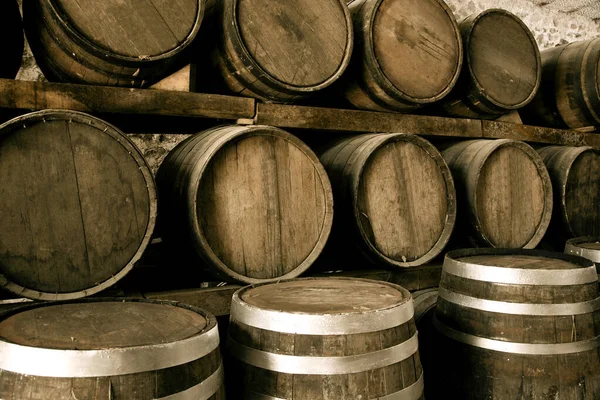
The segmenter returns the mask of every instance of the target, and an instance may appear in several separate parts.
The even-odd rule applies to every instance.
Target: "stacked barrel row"
[[[427,112],[466,117],[494,118],[524,106],[534,97],[540,84],[541,65],[539,51],[532,34],[519,18],[504,10],[488,10],[458,23],[448,6],[441,0],[357,0],[347,6],[344,0],[301,0],[292,5],[282,3],[272,8],[268,0],[178,0],[174,3],[115,1],[74,3],[66,0],[27,0],[22,3],[25,29],[37,62],[48,79],[56,81],[135,87],[146,87],[189,63],[197,64],[199,89],[203,91],[232,93],[275,102],[294,102],[330,88],[323,96],[339,107],[348,104],[361,109],[406,112],[436,103]],[[17,13],[10,18],[21,23]],[[8,0],[12,8],[17,0]]]
[[[138,262],[150,240],[158,217],[159,232],[173,255],[184,255],[191,260],[184,275],[203,271],[223,281],[255,283],[298,277],[316,263],[331,270],[373,266],[388,268],[418,267],[433,260],[449,247],[535,248],[546,235],[546,245],[561,249],[568,238],[598,234],[600,154],[591,148],[542,147],[535,150],[523,142],[508,140],[474,140],[434,145],[419,136],[404,134],[372,134],[352,136],[314,146],[316,153],[296,137],[278,128],[263,126],[221,126],[190,136],[169,154],[157,173],[158,198],[153,176],[138,150],[119,129],[84,113],[63,111],[43,111],[19,117],[0,126],[0,168],[11,173],[0,175],[0,212],[6,228],[0,231],[2,287],[21,296],[44,300],[74,299],[96,293],[120,281]]]

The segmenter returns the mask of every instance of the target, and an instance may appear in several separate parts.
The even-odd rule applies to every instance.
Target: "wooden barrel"
[[[560,248],[566,239],[583,236],[600,236],[600,151],[589,147],[548,146],[537,149],[547,168],[552,182],[554,195],[554,214],[548,233],[549,239],[560,242]]]
[[[600,38],[572,43],[541,51],[542,69],[542,84],[538,94],[528,107],[524,108],[521,113],[524,122],[533,125],[563,128],[596,130],[600,129],[600,94],[598,89],[600,85],[600,79],[597,74],[598,66],[600,62]]]
[[[456,233],[468,237],[473,244],[503,248],[533,248],[540,242],[548,227],[552,213],[552,186],[548,173],[540,156],[528,145],[522,142],[504,139],[498,140],[475,140],[460,142],[449,146],[441,153],[451,169],[456,184],[459,201],[461,205]]]
[[[291,102],[308,96],[330,85],[339,78],[349,64],[353,45],[352,24],[345,0],[296,0],[292,3],[280,2],[275,4],[270,0],[225,0],[217,2],[216,10],[220,31],[214,34],[218,43],[213,54],[213,61],[228,91],[244,96],[255,97],[272,102]]]
[[[224,400],[223,375],[216,317],[201,310],[181,303],[135,299],[91,299],[78,302],[55,302],[34,304],[5,312],[0,321],[0,397],[4,399],[36,400],[40,398],[62,400],[85,399],[109,400],[114,399],[158,400],[175,399],[191,399]]]
[[[334,257],[344,258],[344,254],[356,261],[352,248],[357,247],[363,255],[373,262],[384,266],[407,267],[422,265],[439,255],[450,238],[456,216],[456,195],[450,171],[440,154],[429,142],[417,136],[408,134],[366,134],[343,139],[324,149],[320,158],[331,179],[336,203],[336,212],[330,247]]]
[[[418,342],[413,316],[413,305],[410,293],[399,286],[383,282],[361,279],[325,278],[321,279],[304,279],[246,287],[236,292],[233,297],[227,346],[233,365],[230,371],[239,383],[235,398],[250,399],[324,400],[329,399],[423,399],[423,377],[418,352]]]
[[[4,0],[0,2],[0,37],[3,38],[0,48],[2,56],[0,63],[0,78],[14,79],[21,65],[24,47],[24,38],[21,17],[17,0]]]
[[[43,300],[63,300],[88,296],[110,286],[126,275],[141,256],[151,237],[156,217],[156,190],[151,172],[141,154],[125,135],[112,126],[90,115],[71,111],[48,110],[29,114],[12,120],[0,126],[0,218],[3,227],[0,231],[0,286],[21,296]]]
[[[446,255],[433,322],[436,329],[435,351],[436,357],[434,380],[438,398],[507,400],[511,399],[577,399],[592,400],[600,398],[600,332],[597,327],[600,316],[600,299],[596,271],[593,263],[582,258],[557,253],[532,250],[469,249],[450,252]]]
[[[345,97],[357,108],[379,111],[411,111],[422,105],[438,101],[451,91],[457,80],[462,66],[462,41],[455,18],[448,6],[441,0],[357,0],[348,5],[353,18],[356,44],[349,73],[351,77],[345,87]]]
[[[442,102],[438,110],[443,113],[452,116],[472,118],[494,118],[524,106],[533,99],[539,88],[541,79],[541,64],[538,46],[531,32],[519,18],[505,10],[491,9],[466,18],[459,25],[463,39],[464,53],[464,62],[462,72],[456,87]]]
[[[426,399],[435,399],[435,387],[438,383],[433,379],[433,371],[430,372],[436,361],[437,355],[433,350],[434,338],[433,317],[438,296],[438,288],[421,290],[412,293],[414,304],[415,313],[414,318],[419,336],[419,353],[423,368],[425,380],[424,391]]]
[[[597,272],[600,279],[600,237],[587,236],[570,239],[566,242],[564,252],[567,254],[583,257],[593,262],[596,266]]]
[[[254,283],[297,277],[307,269],[321,252],[329,235],[333,216],[333,199],[327,174],[314,153],[297,138],[280,129],[264,126],[226,126],[211,129],[191,137],[181,143],[166,157],[157,174],[160,197],[160,212],[165,238],[173,242],[187,243],[200,257],[211,273],[224,280]]]
[[[87,0],[75,2],[68,0],[29,0],[24,2],[24,19],[26,32],[37,62],[47,78],[60,81],[104,85],[143,87],[166,76],[185,53],[183,52],[195,38],[203,18],[205,5],[203,0],[178,0],[170,2],[161,2],[124,0],[107,0],[103,1]]]

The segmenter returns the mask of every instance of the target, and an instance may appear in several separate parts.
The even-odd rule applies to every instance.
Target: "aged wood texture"
[[[189,64],[173,74],[172,74],[149,87],[151,89],[185,92],[192,92],[196,91],[196,78],[197,73],[195,64]]]
[[[383,266],[406,267],[422,265],[439,255],[448,241],[454,225],[456,214],[455,190],[450,171],[440,154],[429,142],[414,135],[396,134],[374,134],[350,137],[331,144],[321,151],[320,159],[328,173],[333,185],[336,207],[332,238],[329,245],[334,258],[346,253],[349,258],[355,257],[350,248],[357,246],[366,258]]]
[[[144,90],[94,86],[6,80],[0,78],[0,107],[25,110],[66,109],[78,111],[98,113],[131,114],[233,119],[254,117],[255,100],[251,99],[209,94],[189,93],[184,93],[161,90]]]
[[[330,85],[341,76],[349,63],[353,45],[353,31],[349,12],[343,0],[301,0],[290,3],[284,0],[227,0],[218,2],[214,8],[219,28],[213,35],[217,35],[218,43],[213,52],[213,62],[225,85],[229,91],[244,96],[257,97],[265,100],[279,102],[291,102],[307,96]]]
[[[554,196],[554,211],[547,239],[557,244],[561,249],[566,239],[584,236],[600,236],[600,152],[589,147],[577,147],[550,146],[536,149],[543,159],[552,180]]]
[[[2,287],[20,295],[36,299],[64,299],[81,297],[95,293],[115,283],[129,271],[140,257],[150,239],[156,218],[156,193],[152,175],[142,156],[131,142],[117,129],[87,114],[61,111],[45,111],[25,115],[0,126],[0,213],[4,228],[0,233],[0,258]]]
[[[451,92],[437,109],[448,115],[461,117],[495,119],[500,115],[522,107],[533,99],[540,85],[541,75],[541,65],[539,49],[531,32],[519,18],[505,10],[493,9],[468,17],[459,24],[464,44],[464,66],[455,90]]]
[[[480,140],[466,141],[449,145],[441,153],[451,169],[457,188],[459,204],[463,204],[458,211],[457,235],[468,235],[473,244],[504,248],[533,248],[540,242],[550,222],[552,210],[552,185],[547,171],[540,156],[527,144],[501,138],[500,140]]]
[[[280,129],[263,126],[225,126],[206,131],[191,137],[176,147],[167,157],[156,174],[161,197],[161,216],[167,238],[191,241],[196,251],[213,273],[223,279],[250,283],[295,277],[304,272],[321,252],[330,231],[333,211],[333,203],[330,184],[325,171],[312,151],[297,138]]]
[[[429,387],[436,392],[435,400],[444,398],[509,400],[524,398],[536,400],[555,399],[563,400],[578,399],[591,400],[600,398],[600,303],[597,279],[593,263],[582,258],[534,250],[512,250],[482,249],[447,253],[434,317],[436,362],[431,364],[435,374],[428,376],[437,384]],[[496,273],[491,272],[495,267],[502,272]]]
[[[260,285],[241,290],[235,295],[229,328],[228,348],[233,361],[230,371],[240,384],[233,388],[235,398],[250,398],[254,394],[283,399],[298,400],[353,399],[357,398],[370,399],[398,396],[408,399],[422,399],[421,366],[417,348],[412,347],[400,357],[393,356],[394,349],[414,341],[416,331],[413,319],[409,292],[398,286],[387,283],[355,279],[331,278],[327,279],[303,279],[275,284]],[[304,317],[332,319],[330,324],[300,327],[295,334],[285,324],[265,326],[263,314],[274,312],[291,321]],[[294,365],[294,360],[308,360],[309,365],[301,370],[282,372],[283,364],[261,365],[253,356],[257,350],[271,358],[291,357],[290,365]],[[391,322],[379,318],[374,324],[365,321],[381,312],[394,312],[407,310],[407,317]],[[357,321],[352,328],[336,322],[341,315]],[[351,358],[372,359],[351,367]],[[243,310],[247,307],[252,309],[251,317],[243,318]],[[328,373],[326,365],[337,365],[336,371]],[[323,329],[334,333],[318,332]]]
[[[564,250],[564,253],[583,257],[593,262],[596,266],[600,281],[600,237],[587,236],[585,237],[581,237],[569,239],[566,243]]]
[[[525,123],[536,125],[596,131],[600,128],[600,75],[599,71],[600,59],[600,38],[573,43],[545,50],[541,53],[543,70],[542,75],[542,85],[539,93],[531,104],[523,110],[522,116]]]
[[[343,89],[345,97],[357,108],[379,111],[402,111],[407,112],[425,104],[440,100],[451,90],[459,76],[462,64],[462,41],[455,18],[447,5],[441,0],[358,0],[348,5],[353,18],[355,37],[355,47],[352,63]]]
[[[85,301],[80,303],[38,303],[7,312],[0,323],[0,346],[23,345],[38,353],[36,373],[27,373],[28,365],[19,367],[10,357],[19,357],[20,348],[3,358],[0,373],[0,397],[9,400],[31,400],[43,398],[62,400],[82,399],[99,400],[133,399],[148,400],[180,396],[198,389],[197,385],[210,383],[211,377],[217,378],[216,387],[194,398],[221,400],[225,398],[221,379],[218,373],[221,362],[217,335],[205,355],[181,360],[172,348],[180,343],[192,340],[199,342],[216,333],[216,320],[214,316],[192,307],[175,303],[141,300],[106,299]],[[147,348],[146,354],[120,364],[117,357],[108,362],[104,361],[123,351],[133,354],[139,353]],[[84,352],[88,357],[74,370],[67,359],[77,352]],[[54,349],[52,360],[42,358],[41,353],[47,349]],[[98,365],[106,365],[106,373],[98,374]]]
[[[54,80],[106,85],[140,87],[166,76],[171,67],[177,63],[198,32],[204,13],[204,1],[194,0],[177,0],[173,2],[141,0],[118,1],[114,0],[99,2],[91,1],[75,2],[63,0],[42,1],[38,0],[24,0],[25,26],[36,60],[47,77]]]
[[[0,3],[0,37],[3,38],[1,47],[2,57],[0,63],[0,78],[7,78],[11,79],[15,77],[21,65],[24,46],[24,38],[21,17],[17,0],[5,0]]]

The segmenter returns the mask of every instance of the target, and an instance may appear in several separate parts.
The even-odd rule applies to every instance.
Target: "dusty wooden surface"
[[[18,287],[6,286],[20,294],[20,288],[31,289],[30,293],[23,295],[34,298],[54,293],[84,296],[86,291],[93,289],[126,272],[140,256],[150,239],[156,218],[156,191],[149,168],[134,146],[118,131],[99,120],[84,114],[64,111],[47,111],[28,115],[5,125],[0,130],[0,194],[0,213],[4,228],[0,233],[0,263],[3,276]]]
[[[355,45],[352,64],[346,80],[340,86],[349,102],[358,108],[379,111],[409,111],[423,105],[440,99],[450,91],[458,78],[462,62],[462,41],[455,18],[446,4],[438,0],[389,0],[381,2],[376,0],[360,0],[352,2],[349,6],[355,29]]]
[[[335,213],[332,236],[327,246],[332,258],[352,258],[363,255],[383,267],[406,267],[422,265],[439,255],[448,241],[456,217],[456,195],[450,171],[437,149],[425,140],[414,135],[384,135],[369,134],[350,137],[327,145],[321,154],[320,159],[329,174],[334,190]],[[352,253],[351,248],[361,249],[358,254]]]
[[[455,236],[471,236],[476,242],[485,246],[515,248],[523,247],[532,248],[537,245],[545,233],[550,221],[552,205],[552,189],[549,176],[541,158],[531,147],[521,142],[505,140],[476,140],[457,143],[445,148],[442,153],[451,170],[458,189],[459,208]]]
[[[251,127],[235,126],[216,128],[194,136],[179,145],[168,155],[157,174],[157,181],[162,202],[160,212],[166,227],[166,239],[191,242],[199,255],[221,279],[255,283],[267,280],[296,277],[310,266],[320,253],[329,235],[333,211],[331,187],[325,171],[315,154],[303,143],[288,133],[272,127]],[[189,190],[197,195],[192,198],[184,194]]]

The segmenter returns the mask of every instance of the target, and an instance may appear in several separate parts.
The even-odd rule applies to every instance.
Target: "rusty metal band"
[[[399,305],[389,308],[370,312],[330,314],[316,314],[285,312],[273,310],[267,310],[253,306],[241,300],[237,292],[233,296],[231,308],[231,320],[256,328],[283,333],[314,335],[336,335],[357,334],[380,331],[393,328],[401,325],[413,318],[414,310],[412,299]]]
[[[411,385],[397,392],[393,393],[383,396],[376,398],[379,400],[418,400],[422,396],[424,387],[423,374],[421,374],[417,381]],[[289,400],[287,399],[281,398],[268,395],[262,394],[249,390],[246,390],[243,397],[246,400]]]
[[[496,283],[544,286],[548,285],[553,286],[563,286],[585,284],[596,282],[598,279],[595,267],[591,266],[582,268],[559,270],[539,270],[489,266],[477,264],[473,264],[460,261],[447,259],[444,263],[443,268],[444,272],[452,275],[468,279],[480,281]]]
[[[439,297],[451,303],[468,308],[489,312],[516,315],[545,316],[566,316],[586,314],[591,313],[600,309],[600,297],[590,301],[585,302],[561,304],[541,304],[519,303],[513,303],[483,299],[452,292],[440,287],[438,293]]]
[[[600,263],[600,250],[589,249],[581,247],[576,243],[573,243],[571,240],[566,243],[564,251],[567,254],[573,255],[580,256],[589,260],[595,263]]]
[[[266,370],[289,374],[308,375],[331,375],[357,373],[385,367],[403,361],[417,352],[418,348],[417,332],[411,338],[404,342],[388,348],[364,354],[349,356],[329,357],[284,355],[267,352],[251,348],[241,344],[228,336],[227,345],[231,356],[247,364]]]
[[[207,400],[215,394],[221,387],[224,381],[224,376],[222,364],[220,364],[217,370],[203,381],[202,382],[183,391],[164,397],[162,397],[156,400]]]
[[[555,355],[570,354],[594,350],[600,346],[600,336],[588,340],[568,343],[546,344],[536,344],[509,342],[484,338],[460,332],[449,327],[442,323],[434,316],[433,320],[433,324],[440,333],[447,337],[462,343],[483,349],[507,353],[526,355]]]
[[[219,344],[218,329],[216,325],[208,331],[180,341],[162,344],[99,350],[65,350],[30,347],[7,342],[0,342],[0,369],[26,375],[62,378],[80,378],[124,375],[164,369],[188,363],[203,357],[218,348]]]

